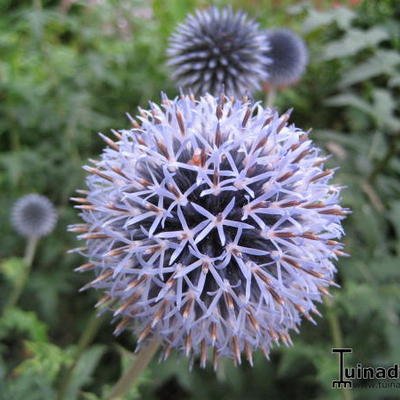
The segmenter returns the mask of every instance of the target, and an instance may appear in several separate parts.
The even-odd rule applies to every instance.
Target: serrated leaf
[[[28,359],[24,361],[14,370],[17,375],[22,374],[39,375],[45,378],[52,383],[60,371],[62,366],[71,361],[71,354],[65,351],[61,348],[51,343],[43,342],[33,342],[25,341],[26,351],[32,355]]]
[[[397,104],[392,95],[392,93],[387,90],[378,88],[373,91],[373,100],[374,114],[379,125],[388,128],[396,133],[400,128],[400,120],[395,117],[395,112],[397,108]]]
[[[302,32],[306,33],[310,32],[320,27],[325,26],[331,24],[334,20],[334,15],[333,13],[325,12],[320,12],[314,9],[310,9],[309,13],[308,14],[303,23]]]
[[[356,54],[361,50],[374,46],[375,46],[384,40],[388,39],[388,33],[383,28],[376,26],[368,30],[364,30],[353,28],[347,31],[341,39],[327,43],[320,59],[325,61],[343,57],[351,56]]]
[[[391,74],[395,70],[394,67],[400,63],[400,55],[398,52],[391,50],[377,50],[375,54],[366,61],[357,65],[344,73],[344,76],[338,85],[342,88],[384,74]]]
[[[350,93],[343,93],[329,98],[324,102],[328,105],[335,106],[351,106],[356,108],[370,115],[374,116],[374,110],[372,105],[354,94]]]
[[[373,90],[372,94],[374,102],[370,103],[353,93],[349,92],[333,96],[325,100],[325,104],[333,106],[351,106],[369,115],[375,122],[379,128],[385,128],[396,133],[400,128],[400,119],[395,117],[396,103],[391,93],[387,90],[378,88]]]
[[[390,203],[389,219],[390,218],[393,227],[394,227],[397,239],[396,244],[398,254],[400,254],[400,201],[394,201]],[[400,271],[400,266],[399,269]]]
[[[4,316],[0,321],[0,338],[4,337],[12,331],[15,331],[27,334],[29,338],[33,340],[38,342],[47,340],[47,325],[41,322],[33,311],[24,311],[17,308],[12,308],[14,309],[7,310],[7,312]]]
[[[391,78],[388,83],[388,86],[391,87],[396,87],[400,86],[400,75],[396,75],[392,77]]]
[[[302,31],[306,33],[316,30],[316,29],[330,24],[336,22],[341,29],[346,29],[350,26],[356,15],[353,11],[345,7],[341,7],[336,9],[332,9],[328,11],[319,11],[311,8],[308,14],[303,23]]]
[[[75,367],[68,387],[66,393],[66,397],[71,400],[79,398],[78,397],[79,390],[86,384],[89,383],[93,372],[105,351],[107,346],[101,345],[93,345],[81,355],[78,362]]]

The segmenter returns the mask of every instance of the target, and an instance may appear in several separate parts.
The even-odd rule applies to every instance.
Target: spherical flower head
[[[132,119],[133,129],[114,132],[117,141],[104,137],[108,146],[93,167],[85,167],[88,173],[86,197],[76,199],[85,223],[71,226],[70,230],[82,233],[78,238],[87,240],[87,248],[78,250],[90,260],[78,270],[94,269],[97,277],[83,288],[93,287],[104,291],[106,295],[100,303],[110,300],[118,323],[116,333],[129,329],[136,333],[139,345],[153,339],[162,340],[166,356],[173,348],[199,357],[202,367],[205,363],[212,348],[215,368],[221,356],[231,357],[239,364],[243,352],[251,364],[253,349],[262,348],[267,355],[272,343],[290,343],[289,330],[297,330],[303,316],[313,322],[312,313],[318,313],[315,305],[333,282],[335,270],[334,262],[341,253],[342,245],[336,240],[344,234],[340,223],[347,211],[339,205],[340,188],[329,183],[334,171],[324,168],[324,158],[305,132],[287,123],[289,114],[279,115],[271,109],[264,109],[260,104],[208,95],[197,100],[191,96],[184,95],[172,101],[164,97],[161,106],[151,103],[149,110],[140,110],[139,123]]]
[[[297,82],[305,71],[308,61],[308,51],[305,43],[296,33],[289,29],[284,28],[280,28],[275,30],[266,31],[266,40],[270,46],[270,50],[265,54],[272,59],[272,63],[268,65],[267,69],[269,76],[266,82],[275,87],[289,86]]]
[[[267,52],[269,47],[262,32],[257,24],[241,11],[234,13],[231,7],[227,7],[221,10],[213,7],[205,10],[197,10],[194,15],[189,15],[171,36],[167,55],[169,59],[168,64],[172,69],[172,75],[180,87],[189,89],[196,94],[210,93],[218,96],[223,90],[228,94],[243,95],[247,94],[252,90],[260,87],[260,82],[266,79],[268,75],[266,67],[269,62]]]
[[[39,237],[47,235],[54,229],[57,219],[57,213],[51,201],[47,197],[36,194],[28,194],[18,199],[13,207],[11,215],[11,220],[14,227],[19,234],[25,237]]]

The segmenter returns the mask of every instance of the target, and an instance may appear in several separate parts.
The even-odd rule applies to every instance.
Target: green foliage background
[[[125,112],[135,113],[138,105],[145,106],[149,100],[158,101],[161,89],[173,97],[177,92],[164,65],[166,40],[176,23],[197,6],[204,7],[213,2],[203,0],[140,0],[104,1],[2,0],[0,4],[0,304],[4,305],[24,273],[24,241],[13,232],[9,222],[10,209],[19,196],[33,192],[47,195],[57,206],[59,220],[55,231],[40,242],[32,270],[17,307],[4,311],[0,321],[0,399],[14,400],[59,399],[62,386],[66,400],[103,398],[132,356],[134,338],[127,333],[115,339],[107,316],[94,323],[93,306],[98,299],[95,292],[77,293],[88,278],[72,272],[83,260],[65,251],[77,245],[72,235],[66,233],[66,226],[79,220],[68,198],[84,185],[82,166],[88,157],[98,155],[103,145],[96,133],[127,127]],[[399,113],[400,71],[400,4],[395,0],[348,2],[352,8],[338,7],[333,2],[320,0],[314,4],[285,0],[214,1],[243,8],[265,27],[286,25],[302,33],[310,49],[310,64],[304,79],[296,86],[278,93],[276,106],[281,112],[294,106],[293,121],[304,129],[313,128],[313,139],[328,152],[332,153],[331,166],[341,165],[335,180],[345,185],[344,203],[354,211],[346,221],[346,250],[352,256],[339,262],[337,279],[342,288],[333,290],[334,299],[318,307],[323,315],[316,327],[305,321],[300,335],[294,335],[294,347],[274,349],[269,362],[258,353],[254,368],[244,365],[236,368],[227,360],[216,375],[210,368],[188,372],[186,359],[175,356],[159,365],[155,360],[125,399],[165,399],[400,399],[400,389],[357,389],[345,392],[331,389],[331,381],[337,377],[337,360],[330,348],[337,346],[353,347],[353,353],[347,357],[347,365],[389,366],[400,361],[400,117]]]

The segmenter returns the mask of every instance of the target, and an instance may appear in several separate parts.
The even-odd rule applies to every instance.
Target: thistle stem
[[[36,10],[41,10],[42,8],[42,1],[40,0],[33,0],[33,4],[34,8],[38,9]]]
[[[272,85],[268,90],[265,97],[265,103],[266,107],[272,107],[276,98],[276,90]]]
[[[75,368],[81,356],[87,347],[93,340],[97,333],[102,323],[103,323],[104,317],[99,317],[95,314],[93,314],[82,334],[79,340],[75,351],[73,356],[73,360],[71,364],[66,371],[60,385],[58,394],[57,399],[62,400],[66,398],[67,390]]]
[[[324,297],[328,308],[327,313],[328,319],[330,326],[332,337],[333,343],[336,348],[343,348],[343,336],[341,330],[340,323],[336,312],[333,306],[334,304],[332,299],[328,297]],[[351,391],[346,388],[342,389],[342,394],[343,400],[352,400],[353,398]]]
[[[113,388],[107,398],[107,400],[115,400],[120,399],[123,395],[127,393],[129,389],[135,381],[146,368],[156,352],[160,344],[160,341],[154,340],[145,347],[139,351],[132,363],[118,381]]]
[[[4,309],[4,313],[16,306],[25,286],[29,276],[36,250],[39,238],[34,236],[29,237],[27,243],[23,260],[24,268],[22,274],[20,278],[15,284],[14,288]]]

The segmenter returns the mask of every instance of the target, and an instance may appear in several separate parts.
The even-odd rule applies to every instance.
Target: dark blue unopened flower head
[[[181,88],[189,89],[196,94],[210,93],[218,96],[223,89],[227,94],[244,95],[259,87],[261,82],[267,78],[267,67],[269,60],[266,53],[269,48],[264,35],[255,22],[247,18],[246,14],[241,11],[234,13],[229,6],[221,10],[212,7],[203,11],[197,10],[195,14],[188,16],[172,35],[167,53],[169,60],[167,64],[171,67],[173,77]]]
[[[22,197],[17,200],[12,210],[11,217],[12,224],[17,232],[21,235],[27,237],[40,237],[49,234],[54,228],[57,219],[57,215],[54,207],[51,201],[47,197],[36,194],[30,194]]]
[[[275,87],[288,86],[298,81],[305,70],[308,62],[308,51],[305,42],[296,33],[289,29],[283,28],[269,30],[266,34],[266,40],[270,47],[266,54],[273,61],[266,67],[269,74],[267,82]]]
[[[101,303],[110,300],[118,323],[116,333],[129,329],[137,335],[139,346],[146,341],[157,339],[162,341],[166,357],[172,348],[199,357],[201,365],[205,364],[211,348],[215,367],[221,356],[231,357],[239,364],[243,352],[251,364],[253,350],[261,347],[267,355],[273,343],[292,343],[288,331],[297,329],[303,316],[313,322],[312,314],[318,312],[315,306],[333,283],[335,269],[334,262],[342,252],[342,245],[336,240],[343,235],[341,221],[348,212],[339,205],[341,188],[330,183],[334,170],[324,168],[325,158],[303,130],[288,124],[289,114],[280,115],[258,104],[208,95],[197,100],[191,96],[183,95],[173,101],[164,97],[161,106],[151,103],[149,110],[140,110],[139,123],[132,119],[133,129],[115,132],[116,142],[103,136],[108,145],[98,162],[84,168],[90,173],[87,182],[88,188],[78,200],[84,224],[70,226],[88,245],[78,250],[90,260],[78,270],[94,269],[96,278],[84,288],[93,287],[106,293]]]

